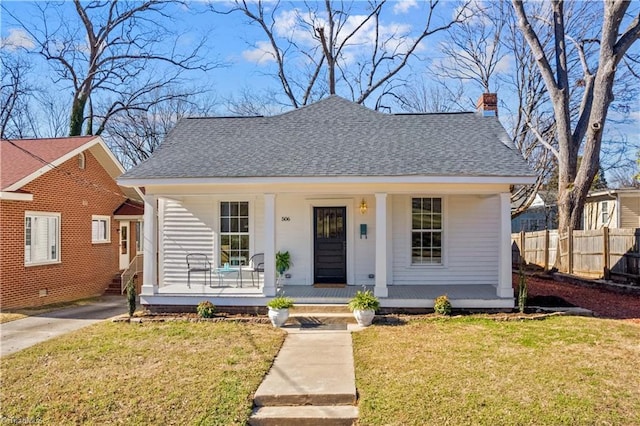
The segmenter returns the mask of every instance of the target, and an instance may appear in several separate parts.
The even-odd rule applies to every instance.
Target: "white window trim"
[[[78,168],[81,170],[85,170],[86,166],[86,157],[84,153],[85,152],[82,152],[78,154]]]
[[[222,267],[223,263],[221,257],[222,235],[249,235],[249,252],[248,257],[245,261],[248,266],[249,259],[254,254],[254,243],[255,237],[254,228],[254,203],[249,198],[226,197],[216,200],[215,214],[217,218],[216,223],[217,236],[216,241],[217,247],[214,247],[213,259],[215,262],[216,267]],[[222,210],[220,204],[224,202],[228,202],[232,203],[236,202],[241,203],[246,202],[248,205],[248,213],[249,233],[241,233],[222,232],[221,225],[221,217]]]
[[[111,242],[111,217],[103,215],[92,215],[91,238],[92,244],[106,244]],[[93,221],[106,221],[106,232],[105,239],[94,239],[93,232]]]
[[[25,267],[45,265],[57,264],[61,263],[61,213],[48,212],[30,211],[25,211],[24,218],[25,216],[25,222],[23,222],[24,242],[24,249],[23,254]],[[57,259],[42,261],[27,262],[25,253],[26,251],[26,217],[57,217],[57,236],[56,234],[57,248],[56,252],[57,254]],[[32,229],[32,242],[33,240],[33,227]]]
[[[448,253],[449,245],[448,240],[449,236],[448,223],[448,216],[449,212],[448,203],[448,196],[444,194],[410,194],[405,201],[405,217],[407,221],[405,228],[406,244],[408,252],[408,268],[413,269],[443,269],[447,267],[448,261]],[[439,263],[423,264],[412,263],[412,240],[411,235],[413,231],[412,224],[412,198],[440,198],[442,205],[442,228],[441,232],[445,235],[442,236],[442,261]]]

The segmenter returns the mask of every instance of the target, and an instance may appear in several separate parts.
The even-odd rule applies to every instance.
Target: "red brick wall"
[[[72,158],[54,170],[49,171],[23,187],[22,189],[33,194],[32,202],[0,200],[0,305],[1,309],[37,306],[89,297],[102,294],[118,270],[118,222],[113,219],[113,212],[126,198],[114,181],[89,151],[85,151],[86,165],[84,170],[79,169],[77,157]],[[25,211],[61,213],[60,224],[60,263],[37,266],[24,266],[24,233]],[[91,228],[92,215],[110,216],[111,243],[93,244]],[[47,296],[39,296],[40,290],[47,290]]]

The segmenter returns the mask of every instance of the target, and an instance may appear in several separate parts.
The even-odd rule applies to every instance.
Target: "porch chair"
[[[260,272],[264,273],[264,253],[257,253],[250,257],[249,264],[247,268],[242,269],[251,272],[252,282],[253,286],[257,286],[254,279],[254,274],[257,274],[258,278],[258,285],[259,281]]]
[[[191,253],[186,255],[186,259],[188,271],[188,286],[190,289],[190,277],[192,272],[204,272],[204,285],[207,281],[207,271],[209,275],[209,286],[211,286],[211,275],[212,269],[211,264],[206,254],[198,253]]]

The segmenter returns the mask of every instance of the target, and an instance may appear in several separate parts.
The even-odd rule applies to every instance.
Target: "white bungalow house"
[[[434,114],[383,114],[335,96],[277,116],[194,118],[182,119],[151,158],[119,177],[118,184],[145,188],[144,225],[144,276],[140,302],[158,310],[167,306],[193,306],[205,299],[219,306],[262,306],[281,288],[298,303],[345,303],[362,285],[373,289],[383,307],[409,308],[432,307],[435,297],[446,293],[456,308],[506,308],[514,306],[510,255],[510,185],[533,183],[535,178],[496,117],[496,96],[488,93],[481,98],[479,112]],[[188,272],[186,256],[192,253],[204,253],[212,264],[212,278],[205,272]],[[278,283],[274,261],[277,251],[289,251],[293,265]],[[264,254],[264,272],[252,281],[248,261],[255,254]]]

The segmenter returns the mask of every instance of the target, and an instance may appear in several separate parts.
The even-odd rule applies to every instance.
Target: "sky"
[[[269,45],[263,31],[255,24],[249,24],[247,19],[241,12],[227,13],[214,13],[207,8],[211,5],[221,12],[229,10],[233,3],[226,1],[189,2],[181,6],[172,6],[167,10],[172,18],[157,22],[179,36],[176,45],[177,49],[187,49],[204,39],[201,53],[205,59],[220,65],[206,72],[198,71],[188,74],[185,84],[208,88],[204,96],[215,101],[213,114],[228,115],[225,100],[231,97],[238,97],[244,90],[255,93],[270,89],[281,90],[273,77],[275,63],[269,53]],[[27,23],[37,22],[35,1],[2,1],[0,12],[0,37],[4,51],[17,51],[18,46],[32,51],[34,43],[15,20],[21,20]],[[427,16],[427,4],[416,0],[403,0],[390,3],[382,17],[381,35],[413,33],[420,28]],[[607,127],[609,131],[626,137],[633,144],[640,148],[640,100],[636,99],[631,104],[631,109],[625,117],[612,110],[610,116],[615,122]],[[417,54],[429,59],[423,62],[412,60],[412,67],[402,70],[399,76],[420,75],[426,67],[449,60],[438,49],[446,34],[440,33],[427,38],[417,49]],[[299,29],[295,24],[294,9],[303,5],[299,2],[283,3],[284,7],[277,14],[278,19],[274,31],[279,36],[290,35],[301,47],[312,46],[309,33]],[[31,77],[40,86],[55,93],[61,99],[70,99],[72,93],[68,84],[53,81],[52,74],[47,64],[35,55],[31,55],[35,64]],[[57,4],[49,16],[48,25],[51,29],[69,17],[76,17],[73,3],[68,1]],[[359,47],[368,44],[374,37],[372,29],[366,28],[355,42],[356,46],[344,51],[347,63],[356,64],[361,60]],[[456,11],[457,1],[443,1],[436,10],[435,23],[450,19]],[[345,29],[354,28],[366,11],[368,2],[353,2],[349,20],[345,24]],[[510,57],[505,57],[498,65],[498,73],[508,74],[511,70]],[[482,91],[478,86],[468,90],[471,101],[479,96]],[[375,98],[371,97],[364,103],[371,108],[375,105]],[[272,111],[276,112],[283,109],[281,105],[272,107]],[[497,91],[502,102],[511,102]],[[401,112],[397,106],[392,106],[392,112]],[[268,11],[273,3],[266,1]],[[150,73],[162,73],[154,69]],[[509,119],[502,114],[501,119]],[[403,48],[400,44],[393,47]],[[640,48],[636,42],[636,51]]]

